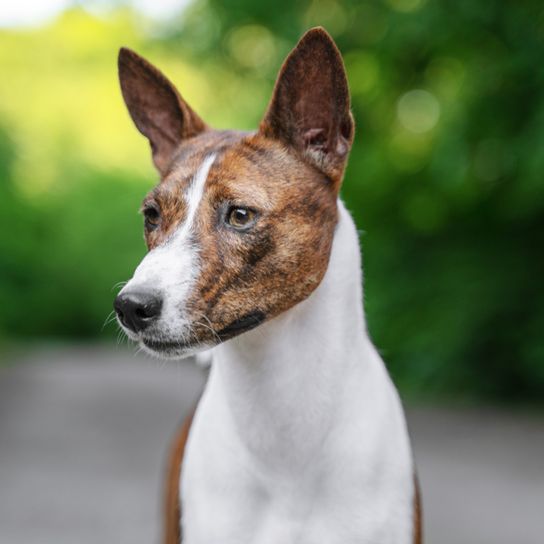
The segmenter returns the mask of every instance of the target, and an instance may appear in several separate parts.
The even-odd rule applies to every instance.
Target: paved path
[[[203,383],[203,373],[191,363],[163,363],[136,357],[124,349],[80,347],[42,350],[13,358],[13,365],[0,369],[0,544],[150,544],[158,542],[160,482],[166,443],[184,412],[193,404]],[[498,411],[453,410],[420,408],[407,411],[423,487],[427,544],[544,544],[544,417],[517,416]]]

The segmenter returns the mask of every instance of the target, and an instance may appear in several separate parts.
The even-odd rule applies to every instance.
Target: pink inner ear
[[[344,157],[349,151],[349,144],[347,139],[342,136],[339,136],[337,141],[336,144],[336,154],[341,157]]]
[[[311,148],[317,150],[327,153],[329,152],[331,147],[333,148],[336,155],[342,157],[348,153],[349,149],[349,139],[350,134],[348,131],[348,138],[342,132],[337,135],[328,135],[325,129],[321,128],[313,128],[306,130],[303,134],[303,144],[305,149]],[[337,139],[329,142],[329,137]]]
[[[327,135],[325,129],[321,128],[311,128],[313,129],[306,130],[303,135],[304,148],[311,147],[318,148],[327,151]]]

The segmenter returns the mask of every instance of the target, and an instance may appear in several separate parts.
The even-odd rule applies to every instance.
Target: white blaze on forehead
[[[195,219],[196,213],[203,195],[204,189],[209,172],[210,169],[215,159],[215,154],[208,155],[195,174],[187,190],[185,195],[187,202],[187,216],[183,225],[174,235],[174,237],[184,237],[190,232]]]
[[[204,193],[207,178],[211,167],[215,159],[215,153],[206,157],[194,175],[185,193],[187,212],[185,220],[165,243],[155,248],[148,253],[137,268],[132,278],[127,284],[122,291],[154,289],[158,291],[163,300],[163,308],[161,318],[163,323],[161,328],[168,334],[168,329],[173,332],[183,325],[183,319],[180,313],[183,309],[183,303],[187,297],[190,287],[198,274],[198,248],[192,243],[191,236],[197,212]]]

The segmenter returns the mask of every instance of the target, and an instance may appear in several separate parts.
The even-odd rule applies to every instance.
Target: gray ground
[[[0,369],[0,544],[150,544],[158,541],[159,492],[164,449],[180,418],[193,403],[203,382],[203,374],[193,365],[186,363],[165,364],[133,356],[131,351],[91,347],[38,350],[15,358],[13,365]],[[424,497],[426,541],[432,544],[540,544],[544,543],[544,417],[514,415],[495,410],[454,410],[419,408],[407,410],[417,458]]]

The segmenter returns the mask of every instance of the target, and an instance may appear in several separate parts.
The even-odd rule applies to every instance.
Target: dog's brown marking
[[[185,419],[176,434],[173,440],[167,465],[166,477],[164,511],[163,544],[179,544],[182,540],[181,526],[180,522],[181,518],[181,511],[179,485],[182,467],[183,456],[194,414],[194,409]]]
[[[144,200],[144,207],[151,205],[160,210],[160,224],[145,233],[149,249],[164,243],[186,217],[185,192],[206,156],[215,155],[192,231],[193,241],[199,251],[199,275],[184,310],[193,324],[190,341],[214,345],[227,335],[218,334],[245,316],[253,314],[270,319],[306,298],[319,284],[327,268],[337,216],[336,201],[353,133],[346,76],[340,53],[326,32],[315,28],[303,37],[283,65],[268,109],[258,131],[252,134],[209,129],[181,98],[171,83],[155,68],[132,52],[122,49],[119,63],[123,94],[136,125],[150,140],[162,181]],[[237,232],[226,224],[225,217],[230,205],[247,207],[258,213],[255,225],[246,232]]]
[[[205,158],[211,153],[220,154],[233,142],[241,138],[241,133],[230,131],[217,131],[209,130],[187,140],[176,151],[170,160],[167,173],[161,177],[161,181],[145,198],[142,205],[142,209],[151,204],[157,205],[161,213],[160,227],[154,230],[145,232],[146,243],[150,249],[162,244],[176,229],[185,220],[187,205],[184,195]]]
[[[419,481],[417,476],[414,472],[414,488],[413,511],[413,530],[414,536],[413,538],[414,544],[423,544],[423,528],[422,519],[423,515],[422,512],[421,495]]]
[[[336,204],[336,193],[326,176],[303,162],[280,142],[257,134],[243,137],[219,154],[209,173],[206,190],[198,212],[195,233],[200,255],[200,274],[187,305],[195,323],[194,333],[200,342],[216,343],[217,339],[209,327],[218,333],[243,316],[257,312],[268,319],[284,311],[307,297],[321,281],[327,267],[337,215]],[[246,206],[256,211],[257,219],[254,227],[246,232],[238,232],[228,226],[223,219],[230,205]],[[196,324],[204,315],[206,320],[205,327]]]

